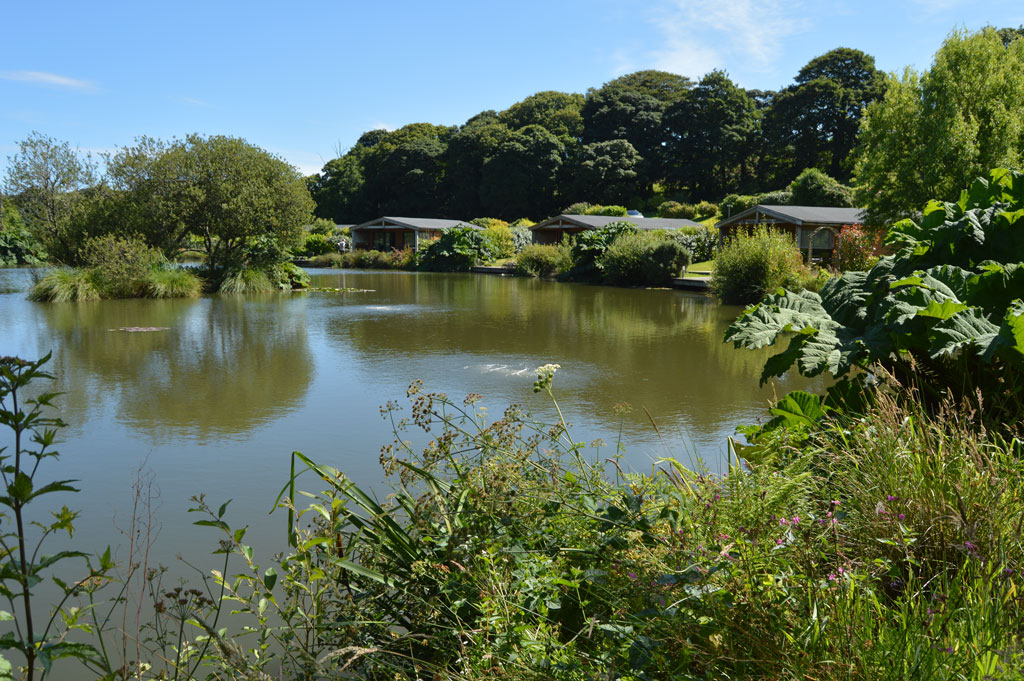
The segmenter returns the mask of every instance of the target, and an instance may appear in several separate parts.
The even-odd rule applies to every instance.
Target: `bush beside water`
[[[710,286],[712,291],[728,304],[750,304],[758,301],[768,293],[780,288],[799,289],[807,277],[801,254],[791,235],[760,225],[749,231],[739,231],[729,238],[715,259]]]

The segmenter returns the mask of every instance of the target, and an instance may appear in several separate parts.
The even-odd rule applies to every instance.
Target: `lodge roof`
[[[719,222],[716,226],[720,227],[741,222],[748,222],[751,217],[759,214],[782,221],[798,225],[809,224],[842,225],[863,224],[865,220],[863,211],[857,208],[835,207],[797,206],[763,205],[759,204]]]
[[[467,222],[460,220],[411,217],[396,217],[384,216],[352,226],[351,231],[374,228],[404,228],[419,231],[432,231],[458,227],[470,227],[476,229],[480,228]]]
[[[700,223],[687,219],[657,218],[648,218],[628,216],[613,216],[591,215],[560,214],[530,227],[531,232],[541,229],[557,229],[567,223],[586,229],[597,229],[603,227],[612,222],[627,222],[635,225],[639,230],[652,230],[659,229],[672,230],[684,227],[701,227]]]

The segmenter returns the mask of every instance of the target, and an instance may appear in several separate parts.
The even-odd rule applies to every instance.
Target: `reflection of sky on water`
[[[670,455],[686,462],[701,455],[713,469],[724,465],[725,439],[737,425],[761,417],[772,389],[756,385],[766,353],[738,352],[720,341],[733,309],[724,309],[699,296],[670,291],[646,291],[467,275],[316,271],[314,285],[373,289],[364,293],[308,293],[170,301],[106,301],[88,304],[46,305],[29,303],[22,293],[0,294],[0,353],[37,357],[52,349],[62,417],[72,425],[65,434],[61,475],[80,479],[84,493],[66,502],[83,510],[80,539],[88,546],[117,541],[112,518],[123,523],[133,471],[143,464],[155,475],[163,524],[159,552],[163,558],[213,543],[212,533],[191,527],[186,509],[190,495],[204,492],[216,503],[232,497],[233,522],[249,525],[254,542],[272,552],[283,538],[283,518],[266,515],[286,476],[293,449],[342,469],[359,483],[380,488],[379,451],[393,437],[378,408],[391,399],[402,403],[409,382],[422,378],[426,390],[443,391],[459,404],[468,393],[480,393],[492,419],[512,403],[522,404],[542,421],[554,422],[555,412],[546,396],[532,393],[535,367],[554,361],[562,366],[555,378],[556,395],[578,441],[605,440],[600,456],[612,455],[621,424],[627,465],[646,471],[654,459]],[[24,271],[0,270],[0,288],[27,288],[31,280]],[[132,326],[167,326],[167,331],[134,334],[109,330]],[[785,380],[779,393],[807,383]],[[630,403],[631,412],[619,414],[618,403]]]

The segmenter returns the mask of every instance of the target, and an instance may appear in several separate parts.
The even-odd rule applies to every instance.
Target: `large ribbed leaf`
[[[770,294],[760,303],[749,308],[726,330],[725,341],[732,341],[736,347],[756,349],[772,345],[780,334],[836,326],[821,305],[821,299],[816,293],[806,291],[799,293]]]
[[[932,341],[930,352],[932,358],[946,357],[951,358],[957,357],[964,351],[973,347],[980,354],[987,353],[989,344],[996,338],[1000,328],[985,317],[977,308],[970,308],[957,313],[951,317],[940,322],[932,328]]]

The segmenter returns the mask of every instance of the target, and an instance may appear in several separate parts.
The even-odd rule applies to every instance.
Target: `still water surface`
[[[554,387],[577,441],[606,440],[602,456],[612,454],[621,423],[616,404],[633,406],[621,421],[627,466],[647,471],[655,459],[669,455],[689,463],[699,457],[717,471],[725,467],[727,438],[737,426],[764,416],[773,387],[758,388],[758,379],[766,354],[736,350],[720,341],[725,327],[740,311],[703,296],[675,291],[610,288],[478,275],[312,270],[314,286],[373,289],[363,293],[304,293],[162,301],[134,300],[71,304],[39,304],[26,301],[27,271],[0,269],[0,354],[36,357],[52,352],[62,418],[71,425],[64,432],[59,476],[79,479],[83,493],[65,502],[82,510],[76,542],[81,548],[126,544],[117,529],[127,524],[132,480],[141,468],[159,493],[154,509],[161,528],[155,553],[164,562],[181,552],[194,555],[217,539],[211,531],[191,527],[188,497],[204,492],[215,505],[232,497],[230,519],[233,525],[249,524],[252,543],[281,549],[285,518],[267,514],[287,475],[292,449],[346,471],[356,482],[385,492],[378,463],[379,448],[392,438],[379,406],[403,398],[408,382],[421,378],[427,388],[458,398],[479,392],[495,418],[510,403],[522,403],[537,416],[554,419],[552,407],[531,389],[537,365],[559,363]],[[787,375],[774,390],[820,387]],[[117,330],[126,327],[168,327],[163,331],[133,333]]]

